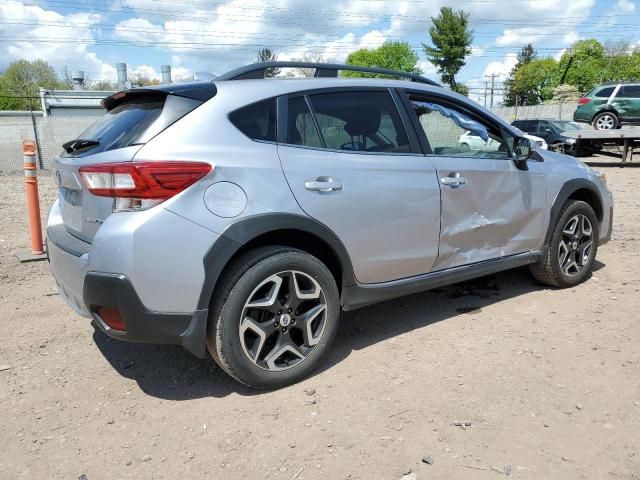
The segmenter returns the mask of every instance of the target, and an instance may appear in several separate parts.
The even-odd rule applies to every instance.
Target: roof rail
[[[263,79],[267,70],[275,68],[304,68],[315,69],[315,78],[324,78],[337,77],[339,71],[353,71],[365,73],[381,74],[406,78],[414,82],[427,84],[435,86],[441,86],[436,82],[413,73],[404,72],[379,68],[340,64],[317,63],[313,62],[281,61],[271,61],[246,65],[233,70],[217,77],[215,81],[226,80]]]

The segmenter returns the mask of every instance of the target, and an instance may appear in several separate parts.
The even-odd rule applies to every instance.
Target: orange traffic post
[[[34,256],[44,254],[44,249],[41,222],[38,187],[36,157],[36,144],[32,141],[23,141],[23,148],[24,171],[28,210],[29,222],[29,227],[31,239],[31,252]]]

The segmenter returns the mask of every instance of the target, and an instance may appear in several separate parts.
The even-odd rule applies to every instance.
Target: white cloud
[[[74,70],[81,69],[88,71],[90,77],[115,77],[115,68],[101,61],[88,47],[94,40],[93,26],[102,21],[99,14],[81,13],[65,15],[37,6],[26,5],[20,1],[6,0],[0,3],[0,17],[4,19],[0,27],[0,33],[3,37],[16,38],[21,40],[4,41],[0,48],[0,69],[5,68],[10,62],[20,59],[34,60],[44,59],[60,71],[65,65]]]
[[[617,8],[621,11],[625,13],[631,13],[635,12],[636,8],[635,2],[634,2],[630,0],[618,0],[617,3]]]
[[[502,47],[521,47],[529,43],[536,47],[555,46],[559,44],[568,45],[581,38],[573,29],[587,20],[595,4],[595,0],[577,0],[564,4],[560,14],[558,12],[556,0],[534,0],[525,3],[516,11],[504,9],[511,17],[511,21],[520,20],[526,20],[539,23],[536,27],[530,26],[505,28],[502,34],[496,38],[495,45]],[[619,0],[625,2],[630,0]]]
[[[502,61],[497,61],[491,62],[485,67],[484,74],[485,77],[489,77],[493,74],[500,80],[506,79],[517,62],[517,55],[514,53],[510,53],[506,55]]]

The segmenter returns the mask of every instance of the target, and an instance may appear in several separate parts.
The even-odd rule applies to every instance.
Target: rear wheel
[[[617,129],[619,122],[618,118],[616,114],[612,112],[602,112],[595,116],[592,123],[593,127],[597,130],[606,130]]]
[[[542,262],[531,266],[531,272],[538,281],[555,287],[569,287],[581,283],[590,276],[597,251],[599,234],[597,218],[591,206],[584,202],[570,199],[563,207],[553,232],[549,248]]]
[[[254,250],[239,258],[222,278],[220,291],[215,299],[209,324],[208,347],[214,359],[228,373],[241,382],[254,388],[264,389],[277,388],[297,382],[318,366],[336,335],[340,312],[339,294],[333,275],[321,261],[306,252],[282,247],[271,247]]]

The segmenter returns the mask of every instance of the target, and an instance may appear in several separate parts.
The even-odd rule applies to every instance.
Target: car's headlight
[[[567,144],[571,144],[571,145],[576,143],[576,139],[572,138],[566,138],[565,141]]]

